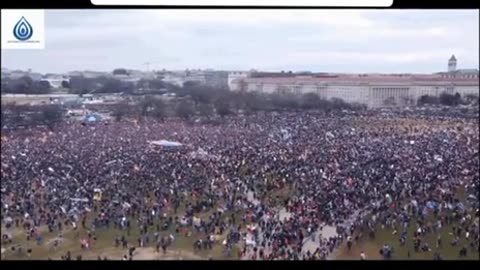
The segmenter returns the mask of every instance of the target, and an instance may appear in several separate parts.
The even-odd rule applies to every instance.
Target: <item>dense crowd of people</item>
[[[177,119],[161,121],[146,119],[84,125],[71,121],[57,126],[54,131],[36,129],[30,131],[12,132],[3,136],[1,153],[2,201],[2,223],[10,229],[23,229],[28,240],[42,245],[42,227],[59,234],[60,240],[66,230],[88,229],[88,235],[75,234],[83,250],[90,250],[105,236],[98,232],[103,229],[114,230],[116,237],[110,240],[113,247],[124,250],[124,259],[133,258],[136,248],[153,247],[159,253],[166,253],[179,236],[192,238],[192,251],[209,250],[216,245],[223,246],[223,256],[235,256],[248,260],[303,259],[328,259],[339,245],[346,243],[350,247],[363,238],[374,238],[377,227],[389,228],[398,235],[400,243],[415,241],[415,251],[436,250],[431,258],[442,258],[441,238],[437,247],[427,247],[423,238],[450,224],[462,224],[454,229],[451,244],[464,238],[469,244],[461,252],[478,252],[479,234],[478,214],[479,144],[479,129],[477,120],[444,117],[439,119],[425,115],[418,119],[413,115],[382,114],[326,116],[310,112],[262,113],[245,116],[232,116],[219,125],[189,124]],[[161,139],[180,142],[181,146],[153,146],[152,141]],[[396,253],[387,244],[380,250],[383,258],[390,258]],[[416,226],[415,235],[407,235],[409,226]],[[334,228],[335,234],[324,235],[327,227]],[[55,249],[62,244],[55,240],[51,245]],[[372,255],[363,253],[358,256],[363,259]],[[62,258],[71,259],[70,251]],[[1,243],[9,242],[7,234]]]

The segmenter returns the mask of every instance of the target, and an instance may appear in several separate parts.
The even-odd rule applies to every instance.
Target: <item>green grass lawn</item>
[[[350,252],[344,243],[336,252],[334,257],[338,259],[359,259],[362,251],[366,253],[368,259],[381,259],[379,252],[383,245],[387,244],[394,248],[392,259],[424,259],[431,260],[435,252],[439,253],[443,259],[456,260],[460,259],[459,252],[462,247],[467,247],[467,257],[461,259],[480,260],[480,251],[471,249],[469,243],[465,238],[465,232],[463,232],[459,242],[456,246],[451,246],[450,242],[453,240],[452,228],[455,224],[456,227],[460,226],[459,222],[454,222],[444,227],[440,230],[436,232],[432,232],[422,237],[422,242],[427,242],[432,251],[423,253],[423,251],[415,252],[414,247],[413,235],[416,228],[416,220],[412,219],[407,231],[406,244],[403,246],[400,245],[399,239],[401,231],[398,228],[398,233],[394,235],[392,229],[388,228],[381,229],[381,226],[377,226],[375,239],[369,239],[365,232],[361,240],[353,244],[352,248]],[[455,192],[458,199],[464,202],[468,194],[462,187]],[[442,247],[439,249],[436,248],[438,234],[440,234],[442,241]],[[429,214],[426,221],[434,222],[436,220],[433,214]],[[475,219],[475,213],[471,212],[472,219]],[[469,241],[474,240],[470,237]],[[448,215],[453,214],[450,211]],[[479,222],[477,217],[476,222]],[[410,258],[408,255],[410,252]]]
[[[437,234],[432,233],[424,237],[422,241],[426,241],[429,245],[432,251],[428,252],[415,252],[414,250],[413,233],[415,229],[412,225],[408,230],[407,243],[403,246],[401,246],[399,240],[399,235],[393,235],[391,229],[384,229],[378,228],[377,230],[375,239],[371,240],[367,236],[363,236],[363,239],[353,245],[352,249],[349,252],[346,245],[342,246],[336,258],[341,259],[358,259],[360,258],[359,254],[364,251],[369,259],[381,259],[379,251],[384,244],[388,244],[393,247],[394,250],[393,259],[408,259],[408,253],[410,250],[410,259],[433,259],[433,255],[435,251],[439,252],[443,259],[459,259],[459,251],[464,245],[468,250],[468,255],[465,259],[471,259],[478,260],[480,255],[479,251],[472,251],[468,243],[463,236],[458,245],[454,247],[449,244],[454,237],[450,234],[452,231],[452,225],[445,227],[439,232],[441,235],[443,247],[437,250],[436,245]]]
[[[68,251],[71,251],[73,257],[80,255],[87,258],[91,257],[94,258],[105,253],[104,251],[108,249],[108,258],[121,258],[127,251],[115,247],[114,241],[116,236],[120,237],[123,235],[127,238],[129,245],[138,246],[137,238],[139,237],[139,226],[135,220],[131,220],[131,229],[129,237],[126,230],[115,229],[112,224],[109,229],[103,228],[95,230],[97,239],[89,251],[81,249],[80,240],[87,237],[87,229],[82,229],[80,225],[75,232],[70,226],[67,231],[64,230],[64,240],[55,251],[53,248],[53,240],[58,236],[58,232],[51,233],[45,228],[41,228],[43,239],[43,243],[40,247],[34,240],[27,241],[26,236],[22,229],[18,228],[7,230],[2,225],[2,231],[7,232],[13,236],[13,245],[21,245],[24,250],[31,248],[32,252],[29,258],[25,254],[20,256],[13,252],[9,251],[1,255],[3,259],[48,259],[46,258],[58,259]],[[203,239],[207,236],[203,232],[198,233],[192,228],[188,228],[193,234],[188,237],[181,233],[176,233],[174,227],[168,230],[159,232],[162,236],[174,235],[175,239],[174,245],[168,248],[175,251],[179,254],[192,254],[198,257],[205,258],[211,257],[215,259],[237,259],[238,247],[234,247],[231,258],[225,258],[223,254],[223,247],[221,243],[215,244],[211,250],[194,251],[193,244],[197,239]],[[196,215],[198,217],[207,218],[215,210],[209,210]],[[87,218],[87,224],[90,224],[94,216],[93,212]],[[177,215],[181,216],[185,207],[184,205],[180,207]],[[151,238],[148,247],[155,247],[154,239]],[[237,221],[241,221],[241,213],[235,213]],[[149,226],[149,232],[155,231],[155,226]],[[223,217],[230,217],[231,212],[226,212]],[[1,247],[10,250],[11,246],[10,244]],[[171,216],[175,216],[172,209],[168,214]]]
[[[432,251],[428,252],[423,251],[415,252],[414,247],[413,235],[416,228],[416,220],[410,220],[410,225],[407,230],[406,244],[402,247],[399,240],[400,236],[400,229],[398,229],[398,233],[394,235],[392,229],[386,227],[382,229],[380,225],[376,227],[376,232],[375,239],[370,239],[366,232],[358,242],[353,244],[352,249],[349,251],[345,243],[336,253],[335,258],[342,259],[359,259],[362,251],[366,253],[367,257],[371,259],[381,259],[379,251],[385,243],[394,248],[393,259],[433,259],[433,255],[436,251],[441,255],[443,259],[447,259],[454,260],[459,259],[459,252],[462,247],[466,247],[468,251],[466,259],[479,260],[480,253],[479,250],[471,250],[469,243],[474,240],[471,237],[467,242],[464,230],[459,242],[455,247],[450,244],[454,237],[452,231],[452,226],[460,226],[459,222],[455,222],[444,227],[436,232],[432,232],[422,237],[422,243],[427,242]],[[436,247],[438,234],[442,240],[442,247],[438,249]],[[426,221],[434,221],[435,219],[431,213]],[[356,231],[355,235],[359,233]]]
[[[32,247],[32,253],[29,258],[25,255],[19,256],[9,251],[1,255],[3,259],[48,259],[46,258],[58,259],[68,251],[72,252],[72,258],[80,254],[85,258],[91,258],[95,259],[98,255],[103,255],[107,250],[109,255],[114,254],[108,258],[120,258],[127,252],[120,247],[115,249],[114,243],[115,237],[124,235],[127,238],[129,245],[138,246],[139,229],[136,220],[130,219],[131,223],[131,232],[129,237],[126,232],[118,229],[113,229],[113,223],[109,229],[96,229],[97,240],[93,245],[89,251],[81,250],[80,244],[80,240],[87,237],[87,231],[79,226],[76,232],[69,228],[69,231],[64,232],[64,240],[55,251],[52,247],[53,239],[57,237],[58,232],[50,233],[45,228],[42,233],[44,245],[38,246],[34,240],[27,241],[25,233],[20,229],[10,230],[9,234],[14,235],[13,240],[14,245],[20,244],[24,250]],[[193,244],[196,240],[205,238],[207,236],[203,233],[196,233],[195,228],[188,228],[193,234],[188,237],[180,233],[176,233],[173,228],[168,231],[160,231],[161,235],[166,236],[170,234],[174,235],[175,239],[175,244],[168,249],[174,250],[176,254],[192,254],[196,256],[194,257],[220,259],[238,259],[238,251],[241,245],[233,247],[231,257],[225,258],[223,254],[223,245],[219,243],[213,245],[212,250],[208,250],[194,251]],[[167,213],[169,217],[181,216],[185,213],[187,202],[195,204],[196,200],[200,200],[202,198],[184,198],[178,209],[176,215],[171,208]],[[213,208],[196,214],[195,216],[206,219],[218,208],[213,206]],[[233,212],[237,225],[242,222],[243,211]],[[90,224],[94,217],[95,213],[90,213],[87,218],[87,224]],[[230,218],[232,212],[228,211],[223,214],[222,218]],[[148,247],[152,248],[156,247],[151,238]],[[149,226],[149,232],[155,231],[155,226]],[[11,245],[2,246],[2,248],[10,249]],[[225,235],[219,237],[223,240]],[[80,237],[74,237],[79,233]],[[6,230],[2,226],[2,231]]]

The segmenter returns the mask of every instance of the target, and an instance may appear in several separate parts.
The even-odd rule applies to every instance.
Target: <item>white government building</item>
[[[376,107],[390,105],[414,105],[421,95],[433,95],[438,96],[443,93],[466,95],[479,95],[479,71],[475,69],[456,69],[457,63],[456,57],[452,55],[448,62],[448,71],[434,74],[338,74],[274,76],[253,76],[242,73],[233,73],[229,77],[229,88],[234,91],[255,91],[269,93],[279,91],[300,94],[312,92],[325,99],[340,98],[348,102],[356,102],[365,104],[370,107]]]

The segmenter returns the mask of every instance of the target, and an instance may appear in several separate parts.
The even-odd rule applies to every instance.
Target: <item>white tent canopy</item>
[[[159,140],[157,141],[149,141],[150,144],[159,146],[176,147],[182,146],[182,144],[178,142],[165,140]]]

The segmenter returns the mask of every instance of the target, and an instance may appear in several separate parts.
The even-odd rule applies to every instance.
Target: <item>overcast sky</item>
[[[116,68],[146,69],[145,61],[151,62],[150,69],[162,69],[209,68],[225,70],[275,70],[347,72],[398,72],[431,73],[445,70],[450,54],[455,54],[459,62],[458,68],[479,68],[479,14],[476,10],[172,10],[52,10],[46,12],[46,50],[1,50],[1,66],[12,69],[32,69],[39,72],[62,72],[74,70],[95,70],[110,71]]]

